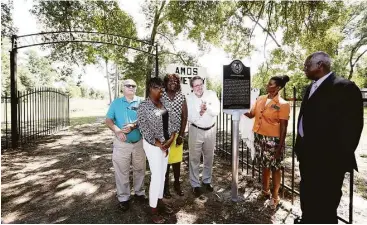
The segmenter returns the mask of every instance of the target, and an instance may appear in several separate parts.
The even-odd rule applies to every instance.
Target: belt
[[[126,143],[129,143],[134,144],[140,141],[142,139],[138,139],[140,140],[134,142],[132,141],[126,141]]]
[[[197,128],[205,131],[210,129],[214,127],[215,126],[215,122],[212,126],[204,128],[198,126],[194,124],[190,124],[193,126]]]

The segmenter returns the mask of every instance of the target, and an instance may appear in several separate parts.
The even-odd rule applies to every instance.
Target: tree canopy
[[[257,51],[255,44],[259,42],[255,30],[259,29],[265,34],[264,51],[269,41],[274,42],[277,47],[273,49],[266,61],[259,69],[253,83],[259,87],[263,85],[270,76],[287,74],[292,77],[289,84],[302,88],[308,81],[303,77],[302,66],[304,58],[312,52],[319,50],[325,51],[333,58],[335,71],[342,76],[354,80],[361,86],[365,85],[366,69],[367,16],[366,5],[362,3],[354,4],[348,4],[342,1],[306,1],[300,2],[276,1],[181,1],[154,0],[146,2],[141,6],[142,12],[147,20],[146,27],[149,32],[143,39],[151,43],[159,42],[159,62],[160,68],[169,63],[179,63],[192,66],[198,65],[198,59],[184,50],[179,51],[175,47],[175,43],[180,37],[197,43],[201,52],[207,52],[211,46],[219,47],[226,51],[231,58],[242,58],[250,55]],[[138,38],[136,25],[133,18],[121,9],[117,1],[35,1],[32,11],[44,31],[70,31],[75,30],[92,31],[115,34],[134,38]],[[51,59],[79,65],[95,64],[103,62],[107,69],[112,63],[117,70],[115,73],[105,72],[109,83],[117,76],[121,78],[131,78],[137,81],[140,87],[139,93],[143,93],[145,81],[154,73],[155,58],[138,52],[133,53],[125,48],[109,45],[73,43],[64,43],[45,46],[51,49]],[[12,13],[7,8],[2,6],[2,11]],[[3,17],[7,19],[6,12]]]

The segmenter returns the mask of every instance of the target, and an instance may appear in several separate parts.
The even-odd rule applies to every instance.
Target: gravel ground
[[[66,129],[46,138],[32,146],[14,151],[6,151],[2,154],[1,165],[1,210],[2,223],[137,223],[150,223],[148,202],[138,202],[133,199],[130,210],[124,213],[119,209],[116,195],[111,157],[112,149],[112,134],[99,119],[97,123],[81,125]],[[229,161],[217,156],[214,165],[213,184],[216,190],[211,193],[205,193],[202,199],[194,198],[188,180],[188,169],[187,164],[183,162],[181,178],[185,196],[180,197],[172,193],[173,197],[167,201],[174,208],[174,214],[166,217],[167,223],[288,223],[292,223],[296,215],[300,215],[299,200],[295,199],[294,206],[290,201],[290,195],[287,191],[279,208],[274,211],[264,207],[264,202],[256,200],[261,188],[260,182],[245,173],[239,173],[239,185],[240,201],[236,203],[231,201],[231,166]],[[356,209],[354,223],[367,223],[365,209],[366,199],[359,196],[355,196]],[[145,183],[148,190],[150,178],[150,173],[147,169]],[[341,214],[347,219],[348,208],[343,205]]]

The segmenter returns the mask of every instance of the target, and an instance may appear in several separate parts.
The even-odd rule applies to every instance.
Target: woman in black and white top
[[[141,102],[138,111],[138,125],[144,139],[143,144],[144,150],[148,159],[151,175],[151,180],[149,192],[149,203],[152,210],[152,221],[155,223],[163,223],[164,219],[160,215],[161,211],[169,214],[173,212],[163,201],[162,202],[166,170],[167,168],[169,148],[174,140],[177,129],[174,124],[174,117],[164,106],[160,100],[163,89],[163,81],[159,78],[151,78],[148,84],[149,92],[149,96],[145,101]]]
[[[174,127],[177,127],[176,133],[176,137],[170,149],[170,153],[168,159],[168,163],[165,181],[164,192],[164,198],[170,198],[171,196],[169,189],[169,175],[170,165],[172,165],[173,172],[174,176],[174,190],[179,196],[183,196],[184,194],[180,186],[180,170],[181,164],[183,157],[183,148],[184,134],[187,122],[188,113],[187,110],[187,106],[185,98],[181,91],[180,78],[178,74],[167,74],[164,78],[164,82],[165,90],[162,96],[161,100],[166,109],[171,112],[174,117]]]

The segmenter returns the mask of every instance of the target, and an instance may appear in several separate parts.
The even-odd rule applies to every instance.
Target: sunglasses
[[[136,88],[136,85],[132,85],[128,84],[129,85],[124,85],[125,87],[130,88]]]

